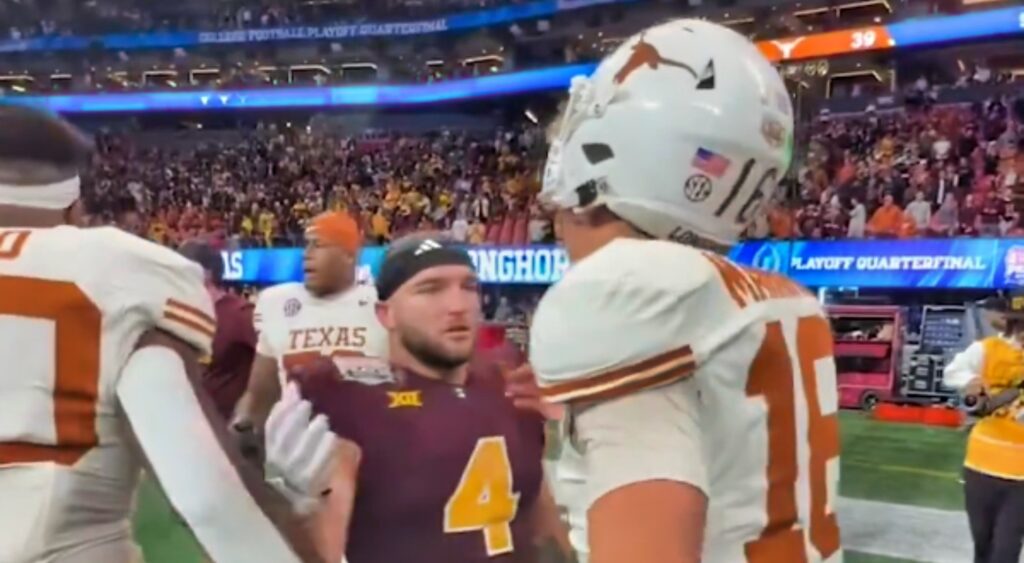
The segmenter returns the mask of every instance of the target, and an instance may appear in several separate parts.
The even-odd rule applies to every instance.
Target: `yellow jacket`
[[[965,466],[973,470],[997,477],[1015,480],[1024,480],[1024,424],[1018,421],[1018,415],[1024,411],[1024,401],[1019,398],[1015,402],[982,419],[974,426],[968,439]],[[1024,350],[1002,337],[991,337],[982,341],[983,353],[979,373],[987,393],[991,396],[1009,388],[1017,386],[1024,380]]]

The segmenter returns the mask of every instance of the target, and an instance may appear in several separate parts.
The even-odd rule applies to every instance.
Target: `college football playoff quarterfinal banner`
[[[1024,285],[1024,239],[919,239],[915,240],[827,241],[750,241],[737,246],[732,253],[733,260],[763,269],[781,272],[809,287],[912,288],[949,289],[1000,289]]]
[[[1024,286],[1024,239],[919,239],[914,240],[828,241],[751,241],[736,246],[729,256],[736,262],[788,275],[807,287],[917,288],[940,289],[1000,289]],[[556,246],[535,245],[531,246],[477,246],[469,249],[483,283],[547,285],[559,280],[570,264],[564,250]],[[226,281],[242,283],[271,284],[302,280],[302,250],[297,248],[227,251],[223,253]],[[368,247],[363,250],[359,262],[361,280],[371,281],[377,273],[386,247]]]
[[[141,49],[190,47],[215,44],[239,44],[307,40],[322,40],[335,41],[347,39],[375,37],[400,37],[460,30],[468,30],[534,18],[547,17],[565,11],[605,4],[634,2],[638,0],[542,0],[524,4],[466,12],[424,20],[385,22],[368,22],[320,26],[300,26],[194,31],[109,34],[98,36],[74,36],[56,35],[0,41],[0,52],[57,51],[79,51],[94,48],[123,51]]]

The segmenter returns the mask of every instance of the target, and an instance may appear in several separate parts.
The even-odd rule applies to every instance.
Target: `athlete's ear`
[[[87,227],[85,218],[86,218],[85,206],[81,199],[77,199],[73,204],[64,211],[64,220],[67,225],[79,227]]]
[[[387,301],[378,301],[375,305],[375,313],[380,324],[387,330],[393,330],[395,326],[395,323],[393,318],[392,309]]]

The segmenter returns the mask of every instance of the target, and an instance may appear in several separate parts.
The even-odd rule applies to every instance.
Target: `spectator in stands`
[[[860,239],[865,237],[867,212],[863,203],[859,201],[856,197],[851,197],[851,207],[846,236],[850,238]]]
[[[959,232],[968,236],[976,236],[978,232],[977,229],[978,209],[975,198],[973,194],[968,194],[965,198],[963,205],[960,206],[959,215]]]
[[[988,192],[985,197],[984,202],[978,212],[976,220],[976,229],[979,236],[986,237],[995,237],[1000,235],[1000,224],[1004,211],[1004,207],[1001,203],[997,194],[993,192]]]
[[[118,227],[123,230],[138,236],[145,237],[147,234],[145,221],[137,211],[133,209],[124,209],[117,213],[115,220]]]
[[[538,243],[549,242],[553,237],[552,226],[550,221],[545,215],[538,204],[535,203],[530,206],[530,218],[528,226],[529,232],[529,241],[532,243]]]
[[[925,194],[923,190],[919,190],[914,193],[914,198],[912,202],[908,204],[905,211],[908,217],[909,217],[918,233],[924,233],[928,230],[932,214],[931,203],[925,200]]]
[[[460,242],[467,242],[470,227],[469,223],[464,216],[458,215],[452,222],[450,233],[453,239],[454,240]]]
[[[882,200],[882,205],[875,210],[868,224],[867,231],[871,236],[881,238],[894,238],[899,236],[902,228],[904,215],[902,210],[896,204],[892,193],[884,193]]]
[[[946,193],[941,206],[932,216],[928,226],[928,234],[931,236],[943,237],[954,236],[957,232],[959,212],[957,201],[953,193]]]

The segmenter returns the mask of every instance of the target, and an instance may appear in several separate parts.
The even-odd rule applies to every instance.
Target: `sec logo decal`
[[[712,182],[710,178],[702,174],[695,174],[687,179],[684,186],[684,194],[691,202],[701,202],[707,199],[710,195],[712,191]]]
[[[301,302],[297,298],[292,298],[287,301],[284,305],[284,313],[286,317],[293,317],[298,314],[301,310],[302,306]]]

